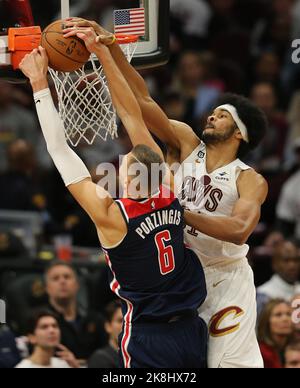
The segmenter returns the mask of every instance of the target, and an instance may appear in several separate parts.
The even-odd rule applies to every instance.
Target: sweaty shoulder
[[[178,159],[180,159],[176,161],[182,162],[187,159],[187,157],[200,145],[201,141],[190,126],[182,122],[177,121],[173,120],[170,120],[174,135],[176,137],[179,149],[178,150]]]
[[[253,169],[249,169],[240,173],[237,183],[238,190],[241,197],[260,200],[263,204],[267,198],[268,192],[268,184],[264,177]]]

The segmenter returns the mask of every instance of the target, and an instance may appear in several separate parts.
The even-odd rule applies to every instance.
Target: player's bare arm
[[[30,80],[33,89],[37,110],[48,151],[52,158],[64,181],[66,186],[77,201],[88,214],[97,227],[102,241],[106,242],[106,235],[110,236],[110,238],[118,241],[123,237],[126,232],[126,226],[120,213],[118,218],[115,212],[117,206],[107,192],[93,183],[89,172],[83,162],[72,149],[68,146],[64,133],[63,125],[54,105],[51,95],[48,84],[47,76],[48,62],[46,51],[40,47],[39,50],[35,50],[24,58],[20,67],[23,72]],[[112,229],[114,231],[112,236],[111,234]]]
[[[70,18],[66,24],[69,27],[64,31],[67,37],[74,35],[74,29],[82,27],[92,27],[99,36],[100,41],[108,46],[115,62],[117,66],[125,78],[136,98],[140,107],[145,122],[150,131],[155,135],[167,146],[170,154],[171,162],[180,161],[184,161],[189,154],[199,145],[200,141],[191,128],[186,124],[168,119],[168,118],[156,102],[151,97],[145,81],[128,61],[116,40],[114,35],[104,29],[95,22],[91,22],[83,19],[75,18]]]
[[[209,236],[225,242],[230,242],[239,245],[245,244],[255,229],[260,220],[261,212],[261,207],[264,203],[267,197],[268,191],[268,185],[264,178],[253,170],[248,170],[241,173],[237,183],[239,195],[239,199],[234,208],[231,217],[216,217],[192,213],[188,211],[185,212],[185,220],[188,225]]]
[[[133,93],[121,72],[115,62],[107,46],[101,43],[93,28],[78,27],[72,34],[76,35],[85,42],[87,49],[92,53],[96,54],[103,67],[108,84],[113,104],[130,138],[132,145],[134,146],[142,144],[148,146],[163,158],[163,154],[160,148],[155,142],[148,130],[145,124],[140,107]]]

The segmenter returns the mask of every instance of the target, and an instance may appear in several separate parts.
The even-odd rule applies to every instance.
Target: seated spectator
[[[288,123],[283,113],[277,109],[278,100],[278,96],[274,87],[271,83],[261,82],[254,85],[251,91],[251,99],[259,108],[263,110],[267,117],[269,123],[268,130],[263,142],[255,152],[254,154],[260,170],[267,171],[275,171],[279,169],[283,160],[286,140],[288,132]]]
[[[299,194],[300,190],[300,170],[297,171],[283,186],[278,203],[276,211],[277,218],[280,230],[284,234],[286,238],[291,238],[295,237],[300,240],[300,198]]]
[[[193,126],[198,126],[199,119],[210,111],[217,100],[221,93],[219,85],[214,84],[210,84],[206,78],[208,72],[205,64],[200,54],[196,51],[187,51],[181,55],[179,62],[177,74],[172,90],[172,91],[180,94],[185,102],[185,110],[184,121]]]
[[[294,243],[287,241],[281,243],[275,248],[273,256],[272,263],[274,274],[272,278],[266,283],[257,289],[258,312],[260,313],[263,309],[265,303],[272,299],[282,299],[288,302],[292,299],[294,295],[300,292],[300,282],[298,281],[300,274],[300,262],[299,249]]]
[[[212,15],[211,10],[209,6],[205,1],[201,0],[192,0],[188,1],[176,0],[171,0],[170,7],[171,5],[171,15],[178,21],[174,27],[175,29],[182,28],[184,33],[187,37],[187,41],[193,37],[198,38],[205,38],[208,33],[208,27],[210,19]]]
[[[105,329],[109,337],[109,343],[106,347],[95,352],[90,359],[88,363],[88,368],[118,368],[119,364],[119,360],[118,351],[119,347],[118,342],[118,338],[122,330],[123,318],[121,304],[119,301],[114,301],[109,304],[106,309],[105,314]]]
[[[62,339],[61,343],[73,352],[77,359],[88,359],[94,351],[105,345],[107,341],[103,326],[103,320],[100,315],[92,312],[87,313],[81,310],[77,299],[79,288],[79,282],[75,271],[69,264],[62,262],[53,262],[46,271],[45,277],[46,285],[46,290],[49,297],[49,307],[58,317],[58,321],[61,332]]]
[[[3,228],[0,228],[0,258],[5,258],[3,259],[12,258],[25,257],[29,254],[28,253],[22,241],[16,236],[13,233],[5,231],[6,230],[1,230]]]
[[[293,163],[297,156],[292,154],[295,147],[299,141],[300,137],[300,91],[296,91],[293,95],[290,104],[287,114],[287,118],[290,128],[288,139],[286,146],[286,156],[288,163]]]
[[[28,330],[28,335],[30,343],[33,347],[32,355],[27,359],[20,362],[15,368],[27,368],[78,368],[80,367],[79,363],[71,352],[67,348],[60,344],[61,334],[56,316],[51,312],[44,310],[45,311],[40,310],[33,314],[30,320]],[[54,356],[56,355],[60,358]]]
[[[16,344],[16,340],[14,335],[7,325],[0,325],[0,369],[9,368],[14,368],[16,364],[20,362],[21,358]]]
[[[11,84],[0,80],[0,169],[3,170],[7,167],[7,162],[5,157],[5,153],[8,146],[13,142],[20,139],[30,142],[32,144],[36,144],[39,138],[40,134],[36,117],[32,112],[15,103],[14,101],[15,87]]]
[[[1,209],[27,211],[36,211],[41,210],[39,204],[35,199],[39,196],[43,197],[36,174],[37,167],[37,163],[33,146],[29,143],[23,140],[17,140],[12,142],[7,149],[7,158],[8,170],[4,173],[0,175],[0,205]]]
[[[264,360],[265,368],[270,369],[276,369],[283,368],[284,364],[284,353],[287,345],[291,337],[293,328],[292,329],[291,309],[290,305],[283,300],[277,299],[269,302],[263,311],[260,318],[258,328],[258,339],[263,358]]]
[[[279,87],[280,71],[281,70],[279,57],[271,51],[266,51],[260,55],[257,59],[254,69],[254,82],[265,82],[272,83],[274,86]]]
[[[285,355],[285,368],[288,369],[300,369],[300,342],[294,342],[296,343],[292,343],[286,348]]]
[[[300,294],[294,297],[292,301],[293,313],[293,326],[294,324],[293,340],[295,342],[300,342]]]

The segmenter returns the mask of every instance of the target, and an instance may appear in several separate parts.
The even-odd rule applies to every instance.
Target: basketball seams
[[[73,58],[68,56],[61,52],[48,41],[47,36],[48,33],[55,33],[61,35],[63,34],[56,31],[47,31],[43,33],[43,38],[51,48],[59,54],[71,61],[74,62],[81,64],[85,64],[85,60],[84,62],[78,61]]]
[[[46,27],[42,33],[42,45],[47,51],[49,58],[49,65],[54,70],[61,71],[65,73],[72,72],[78,70],[88,62],[90,58],[90,54],[85,46],[84,42],[76,36],[69,38],[64,38],[62,29],[65,27],[63,21],[58,20]]]

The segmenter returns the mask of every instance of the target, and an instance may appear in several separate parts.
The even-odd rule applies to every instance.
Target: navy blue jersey
[[[150,199],[140,201],[129,199],[121,199],[116,201],[124,217],[128,228],[128,232],[125,238],[117,247],[110,249],[104,249],[108,263],[112,272],[111,289],[123,300],[123,312],[127,323],[140,322],[164,322],[175,316],[197,310],[206,298],[206,285],[203,270],[199,260],[195,253],[186,248],[184,244],[184,223],[183,210],[177,198],[166,188],[162,186],[158,195]]]

